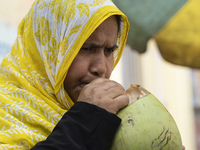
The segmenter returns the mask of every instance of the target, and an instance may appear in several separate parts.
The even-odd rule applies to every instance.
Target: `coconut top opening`
[[[139,85],[135,84],[131,84],[130,86],[126,91],[127,95],[129,99],[129,104],[130,104],[136,101],[145,96],[150,94],[150,92],[149,92],[145,89]]]

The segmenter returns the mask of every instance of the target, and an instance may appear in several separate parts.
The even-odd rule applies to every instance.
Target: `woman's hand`
[[[103,108],[110,112],[115,114],[122,108],[128,105],[129,101],[124,88],[118,83],[114,81],[112,81],[108,79],[103,78],[99,78],[92,81],[92,82],[84,86],[83,89],[82,89],[77,101],[81,101],[96,105],[99,107]]]

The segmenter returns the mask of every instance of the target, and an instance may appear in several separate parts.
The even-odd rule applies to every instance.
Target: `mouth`
[[[77,96],[77,99],[80,94],[85,85],[88,85],[85,83],[80,83],[82,84],[78,84],[76,87],[76,92],[75,92]]]
[[[82,83],[78,84],[78,89],[79,87],[81,92],[82,89],[82,87],[83,89],[85,85],[90,84],[87,82],[80,82]]]
[[[82,89],[85,85],[88,85],[84,83],[85,84],[82,83],[77,86]]]
[[[91,79],[89,80],[84,80],[83,82],[83,80],[78,83],[80,84],[77,84],[77,88],[78,87],[80,91],[78,92],[82,92],[81,91],[84,87],[84,86],[89,84],[90,82],[94,80],[95,79]]]
[[[76,102],[81,92],[85,85],[89,84],[91,82],[78,82],[80,83],[76,85],[73,89],[73,91],[70,96],[74,102]]]

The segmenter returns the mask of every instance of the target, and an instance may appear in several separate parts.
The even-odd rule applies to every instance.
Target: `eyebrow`
[[[87,42],[87,41],[82,45],[85,46],[89,46],[93,48],[99,48],[103,47],[103,46],[95,42]],[[119,46],[116,44],[112,45],[114,46],[107,48],[110,49],[117,49]]]
[[[116,44],[112,46],[111,49],[115,49],[114,50],[118,48],[119,46]]]

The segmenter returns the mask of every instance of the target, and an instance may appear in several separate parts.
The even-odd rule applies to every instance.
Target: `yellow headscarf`
[[[29,12],[19,25],[17,38],[10,54],[5,57],[0,68],[0,149],[29,149],[39,142],[46,139],[65,112],[70,109],[73,103],[64,89],[63,83],[69,68],[73,60],[86,40],[91,34],[104,20],[113,15],[121,15],[122,17],[118,39],[119,47],[115,54],[115,60],[114,67],[120,59],[126,41],[129,25],[126,17],[122,12],[118,10],[110,0],[36,0],[32,6]]]

